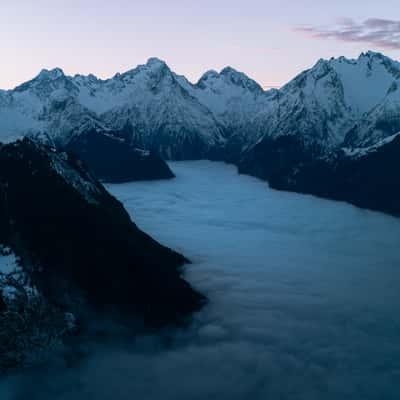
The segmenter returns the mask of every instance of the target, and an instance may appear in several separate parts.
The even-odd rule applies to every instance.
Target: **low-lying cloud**
[[[298,27],[294,28],[297,32],[301,32],[313,38],[322,39],[334,39],[345,42],[364,43],[374,47],[386,49],[400,49],[400,20],[394,20],[374,18],[368,19],[360,23],[348,18],[340,18],[334,26],[330,27],[306,26]]]
[[[96,342],[80,342],[69,349],[47,369],[36,369],[30,374],[22,374],[0,382],[0,400],[7,400],[276,400],[398,400],[400,396],[400,304],[399,299],[400,277],[400,222],[396,219],[336,202],[301,195],[270,190],[265,182],[237,174],[233,166],[202,161],[171,164],[176,180],[108,186],[112,193],[122,200],[138,225],[164,243],[181,251],[194,262],[186,271],[186,278],[210,299],[209,305],[195,315],[191,325],[184,329],[168,330],[156,336],[133,337],[118,326],[112,328],[115,333],[112,337],[96,336]]]

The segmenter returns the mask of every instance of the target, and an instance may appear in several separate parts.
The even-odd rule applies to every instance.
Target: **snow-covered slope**
[[[369,112],[376,106],[385,99],[394,82],[400,80],[400,63],[389,59],[381,54],[372,52],[368,52],[360,55],[357,60],[349,60],[343,57],[337,59],[333,59],[329,62],[341,81],[343,86],[345,101],[357,115]]]
[[[255,121],[258,114],[267,107],[275,91],[264,91],[259,84],[243,73],[235,70],[229,66],[218,72],[212,70],[205,73],[194,86],[183,77],[178,77],[180,83],[188,92],[210,110],[223,128],[224,134],[227,141],[224,150],[224,159],[235,159],[237,155],[246,147],[247,143],[254,143],[256,136]]]
[[[255,114],[263,108],[267,103],[270,97],[268,93],[263,90],[259,84],[242,73],[230,67],[226,67],[219,73],[212,70],[205,73],[194,86],[183,77],[178,77],[179,81],[185,89],[207,107],[226,128],[230,129],[236,125],[243,126],[251,121]]]
[[[237,162],[239,171],[265,179],[275,188],[316,194],[320,196],[348,201],[360,206],[381,210],[399,215],[400,186],[397,177],[399,153],[399,142],[397,134],[400,130],[400,64],[378,53],[369,52],[352,61],[344,58],[319,61],[313,68],[302,73],[274,94],[267,106],[256,116],[256,132],[253,142],[247,143]]]
[[[356,159],[366,156],[379,150],[384,146],[390,145],[394,140],[398,140],[400,137],[400,132],[395,134],[387,137],[381,140],[376,142],[374,145],[362,147],[354,148],[349,148],[345,147],[341,148],[345,156]]]
[[[9,142],[28,134],[34,135],[46,133],[56,140],[67,141],[74,129],[81,130],[96,123],[96,115],[92,113],[77,101],[79,91],[72,78],[68,77],[58,68],[50,71],[44,70],[34,79],[19,86],[13,90],[0,92],[0,139],[4,142]]]
[[[378,53],[368,52],[353,60],[342,57],[318,61],[314,67],[300,74],[280,90],[265,91],[252,79],[230,67],[224,68],[221,72],[207,71],[196,84],[190,83],[186,78],[173,73],[163,61],[152,58],[145,64],[106,80],[99,79],[92,75],[68,77],[60,69],[44,70],[34,79],[8,91],[0,91],[0,140],[7,142],[24,135],[40,135],[48,140],[65,145],[74,137],[90,130],[119,133],[130,144],[147,149],[156,149],[164,158],[175,159],[206,158],[227,158],[227,153],[234,152],[237,156],[243,151],[249,151],[264,139],[296,134],[304,144],[317,145],[324,152],[341,146],[352,147],[370,146],[400,130],[400,64]]]
[[[222,145],[224,141],[221,129],[211,112],[180,85],[166,64],[158,59],[150,59],[147,63],[123,74],[118,74],[108,80],[99,80],[92,75],[68,77],[59,69],[48,71],[44,70],[34,79],[10,91],[3,91],[0,95],[0,120],[1,140],[7,142],[27,134],[46,134],[58,143],[67,144],[72,137],[90,129],[105,130],[122,130],[128,126],[132,142],[147,148],[155,148],[167,158],[194,158],[204,156],[213,148]]]
[[[257,137],[275,137],[298,134],[303,142],[317,144],[327,150],[344,144],[358,144],[365,143],[369,145],[395,133],[396,129],[380,129],[378,123],[400,115],[400,93],[398,89],[400,82],[400,64],[378,53],[369,52],[361,55],[357,60],[350,60],[343,57],[329,60],[319,60],[314,67],[300,74],[276,93],[269,103],[258,116],[257,129],[258,133]]]

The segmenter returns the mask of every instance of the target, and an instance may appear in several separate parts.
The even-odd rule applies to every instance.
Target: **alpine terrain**
[[[111,195],[104,188],[75,156],[25,138],[0,147],[0,372],[23,365],[40,349],[50,348],[77,327],[87,324],[88,310],[123,314],[146,326],[158,326],[182,321],[186,315],[200,308],[205,299],[182,278],[182,266],[189,261],[180,254],[160,244],[139,229],[131,220],[121,203]]]
[[[44,70],[34,79],[12,90],[0,91],[0,141],[9,142],[26,135],[37,138],[58,148],[70,150],[86,161],[99,178],[110,181],[171,177],[161,159],[178,160],[205,159],[230,161],[236,164],[240,172],[266,179],[274,188],[304,192],[351,202],[357,205],[400,215],[399,181],[395,173],[399,166],[396,158],[400,128],[400,63],[378,53],[368,51],[355,60],[342,57],[319,61],[310,69],[303,72],[279,90],[265,90],[246,75],[227,66],[221,72],[207,71],[195,85],[171,71],[165,62],[152,57],[146,64],[106,80],[97,79],[94,75],[68,77],[60,69]],[[157,171],[153,173],[132,173],[132,171]]]

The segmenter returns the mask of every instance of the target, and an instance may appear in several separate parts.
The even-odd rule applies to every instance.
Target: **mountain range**
[[[228,66],[219,72],[209,70],[195,84],[170,70],[166,63],[153,57],[145,64],[106,80],[99,79],[92,75],[67,77],[60,69],[42,70],[38,76],[12,90],[0,91],[0,141],[7,142],[28,135],[62,148],[87,148],[93,152],[94,145],[87,135],[96,139],[94,134],[123,141],[125,146],[142,149],[172,160],[207,159],[228,161],[237,164],[240,172],[251,174],[272,182],[286,182],[276,187],[316,194],[322,191],[309,187],[299,190],[296,178],[300,172],[309,171],[314,162],[335,165],[339,153],[347,160],[369,156],[381,146],[390,146],[400,129],[400,63],[381,54],[369,51],[360,55],[358,59],[336,58],[320,60],[311,68],[301,73],[280,89],[264,90],[256,81]],[[380,205],[371,207],[395,213],[399,212]],[[385,173],[385,167],[381,163],[376,168]],[[358,205],[364,202],[348,200]]]
[[[50,348],[89,323],[91,312],[134,316],[135,322],[151,328],[184,322],[191,313],[201,308],[207,299],[184,280],[182,266],[189,261],[182,255],[160,244],[138,228],[120,202],[108,193],[99,180],[113,182],[146,179],[166,179],[175,176],[163,159],[174,160],[208,159],[226,161],[237,165],[239,172],[265,179],[272,188],[313,194],[400,216],[400,63],[378,53],[367,52],[354,61],[343,57],[319,61],[280,89],[266,91],[252,79],[230,67],[205,73],[196,84],[171,71],[165,62],[152,57],[146,64],[107,80],[101,80],[92,75],[68,77],[59,69],[41,71],[38,76],[12,90],[0,91],[0,153],[0,320],[0,373],[26,364],[39,348]]]

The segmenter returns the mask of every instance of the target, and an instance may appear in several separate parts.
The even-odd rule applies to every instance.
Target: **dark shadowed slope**
[[[0,242],[13,248],[16,254],[20,255],[38,287],[54,302],[63,305],[72,301],[77,289],[93,304],[101,306],[119,306],[132,313],[136,312],[152,322],[158,323],[173,322],[181,316],[199,308],[204,299],[182,278],[180,267],[187,261],[183,256],[161,245],[137,228],[119,201],[109,194],[99,182],[90,174],[79,160],[66,153],[59,153],[27,139],[0,147],[0,180],[1,184],[0,223]]]
[[[272,188],[312,194],[336,200],[346,201],[360,207],[381,211],[400,216],[400,177],[398,172],[400,168],[400,135],[396,134],[370,147],[353,149],[343,148],[324,155],[320,153],[318,147],[306,146],[295,136],[285,136],[275,139],[265,140],[243,158],[239,164],[239,172],[256,176],[267,180]]]
[[[174,175],[165,161],[154,152],[142,150],[134,147],[127,144],[125,138],[119,137],[115,133],[99,132],[95,130],[90,130],[85,133],[74,137],[68,144],[65,149],[73,153],[86,162],[90,169],[95,174],[97,178],[103,181],[113,183],[118,183],[139,180],[153,180],[174,178]]]

